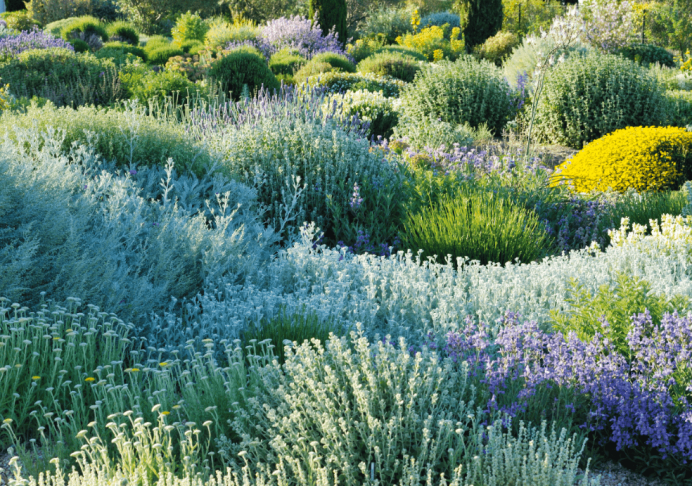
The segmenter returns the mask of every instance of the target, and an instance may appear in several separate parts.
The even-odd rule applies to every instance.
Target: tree
[[[317,20],[325,36],[333,29],[338,34],[338,38],[341,43],[345,43],[348,39],[347,20],[347,7],[346,0],[309,0],[309,18]]]
[[[468,50],[483,43],[487,39],[493,36],[501,29],[503,21],[503,7],[502,0],[458,0],[456,5],[460,15],[462,23],[465,42]]]

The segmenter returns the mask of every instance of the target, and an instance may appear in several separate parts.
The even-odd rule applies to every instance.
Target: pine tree
[[[338,34],[338,38],[341,43],[345,45],[347,38],[347,9],[346,0],[309,0],[309,14],[311,19],[316,19],[325,35],[326,35],[333,29]]]
[[[485,40],[494,35],[501,29],[503,20],[503,9],[502,0],[459,0],[457,3],[462,22],[464,37],[467,49],[470,49],[477,45],[482,44]]]

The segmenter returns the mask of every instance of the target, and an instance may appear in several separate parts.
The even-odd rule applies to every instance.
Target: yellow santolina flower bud
[[[160,413],[165,416],[166,416],[170,414],[170,412],[168,411],[164,411]]]
[[[93,377],[89,377],[85,378],[86,383],[87,382],[91,382],[95,381],[95,378]]]
[[[35,380],[39,380],[42,378],[39,376],[32,376],[32,380],[37,381]]]
[[[640,191],[653,191],[674,188],[680,184],[684,166],[692,163],[692,133],[677,127],[630,127],[625,129],[617,130],[589,144],[572,158],[557,167],[551,181],[553,187],[562,184],[568,184],[577,192],[605,191],[610,188],[621,193],[631,188]]]

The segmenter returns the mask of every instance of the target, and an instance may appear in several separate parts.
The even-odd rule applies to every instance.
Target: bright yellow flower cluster
[[[680,174],[678,165],[686,154],[692,153],[692,133],[677,127],[630,127],[625,129],[617,130],[589,144],[571,159],[557,167],[551,181],[553,187],[562,184],[568,184],[577,192],[605,191],[610,188],[621,193],[631,188],[640,191],[654,191],[673,187],[679,180]]]
[[[689,50],[683,56],[674,58],[675,62],[680,63],[680,70],[684,72],[688,71],[692,73],[692,56]]]
[[[4,110],[8,109],[9,105],[9,96],[8,89],[9,85],[4,85],[6,86],[0,86],[0,112],[4,111]]]
[[[411,20],[411,25],[414,32],[417,32],[419,25],[420,27],[421,18],[417,8],[415,9],[412,15]]]
[[[461,31],[457,26],[452,30],[450,40],[445,39],[445,26],[448,28],[447,24],[444,26],[433,26],[422,29],[419,33],[413,34],[406,34],[403,36],[399,36],[396,40],[398,44],[414,49],[427,56],[430,61],[438,61],[444,58],[455,60],[460,55],[464,52],[465,42],[461,37]]]

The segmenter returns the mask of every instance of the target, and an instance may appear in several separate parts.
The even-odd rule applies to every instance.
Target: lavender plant
[[[15,35],[4,36],[0,37],[0,61],[5,61],[16,56],[25,50],[38,49],[62,48],[74,51],[73,45],[62,39],[54,37],[40,30],[35,30],[31,31],[23,31]]]

